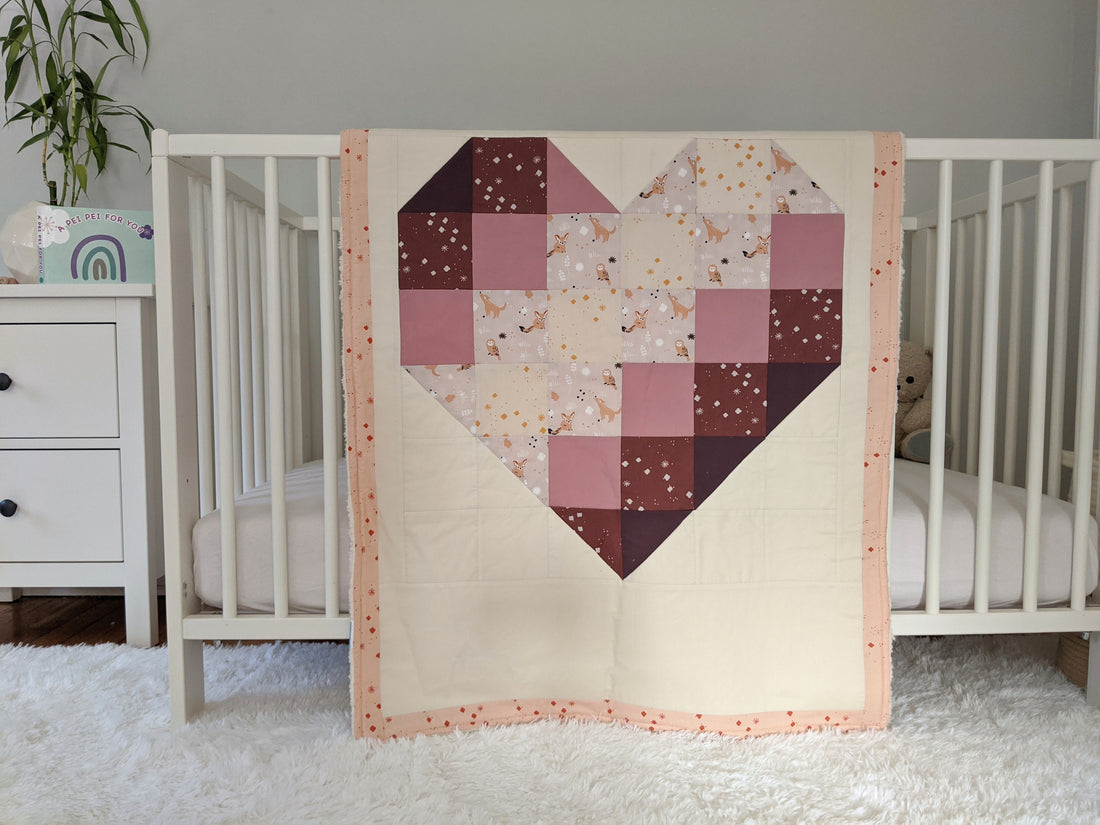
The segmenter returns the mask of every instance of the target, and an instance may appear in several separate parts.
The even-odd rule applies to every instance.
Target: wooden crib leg
[[[1086,703],[1092,706],[1100,708],[1100,631],[1091,631],[1089,642],[1089,657],[1086,690]]]
[[[169,678],[171,713],[171,728],[178,728],[190,721],[201,712],[204,702],[203,645],[202,640],[188,640],[169,638]]]

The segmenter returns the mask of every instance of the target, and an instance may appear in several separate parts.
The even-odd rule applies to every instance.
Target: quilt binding
[[[392,738],[538,720],[577,718],[619,722],[650,730],[692,730],[739,736],[833,728],[843,730],[886,727],[890,712],[890,616],[886,547],[896,388],[903,178],[903,139],[900,133],[873,132],[875,158],[870,283],[870,352],[883,354],[880,361],[869,363],[864,469],[862,582],[863,586],[865,699],[863,708],[816,711],[774,711],[756,714],[722,715],[663,710],[610,700],[534,699],[499,700],[390,716],[385,715],[381,682],[381,665],[377,490],[374,438],[373,357],[369,208],[366,198],[352,199],[353,191],[367,192],[369,130],[345,130],[341,135],[342,289],[345,393],[347,401],[347,460],[354,557],[352,567],[351,599],[353,622],[351,652],[353,730],[356,738]]]

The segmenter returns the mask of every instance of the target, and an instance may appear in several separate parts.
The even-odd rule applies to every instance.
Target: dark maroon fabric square
[[[767,364],[726,363],[722,364],[695,364],[694,432],[696,436],[762,436],[766,434],[767,404]]]
[[[621,516],[622,551],[621,574],[624,578],[629,575],[654,552],[689,515],[690,511],[674,511],[624,511]]]
[[[764,441],[763,437],[697,437],[695,441],[695,495],[696,507],[700,506],[753,450]]]
[[[842,322],[840,290],[804,289],[800,290],[771,290],[771,314],[769,350],[769,363],[839,363],[841,355]]]
[[[769,364],[768,369],[769,401],[767,419],[769,433],[837,368],[838,364]]]
[[[481,213],[506,214],[547,214],[547,138],[474,138],[473,143],[473,211]]]
[[[432,176],[402,208],[400,212],[471,212],[473,208],[472,185],[473,171],[472,164],[473,152],[472,147],[473,141],[469,140]]]
[[[400,289],[473,289],[473,265],[472,216],[468,213],[398,213],[398,277]]]
[[[612,570],[621,577],[625,575],[622,569],[620,511],[580,508],[553,507],[554,512],[586,542]]]
[[[690,437],[625,437],[621,439],[622,468],[621,473],[623,510],[693,510],[694,484],[694,439]]]

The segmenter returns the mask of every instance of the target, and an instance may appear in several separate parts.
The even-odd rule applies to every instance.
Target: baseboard
[[[121,587],[97,587],[81,588],[42,587],[38,588],[20,588],[23,596],[69,597],[86,596],[123,596],[125,590]],[[163,576],[157,583],[157,595],[162,597],[165,593],[165,586]]]

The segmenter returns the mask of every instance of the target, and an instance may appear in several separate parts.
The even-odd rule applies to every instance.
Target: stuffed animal
[[[931,444],[932,402],[927,396],[932,377],[932,350],[910,341],[902,341],[899,348],[897,389],[898,399],[895,423],[896,455],[910,460],[926,463],[930,460]],[[949,454],[952,445],[952,439],[947,435],[945,447]]]

